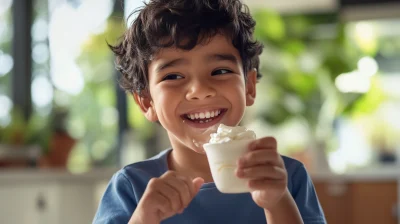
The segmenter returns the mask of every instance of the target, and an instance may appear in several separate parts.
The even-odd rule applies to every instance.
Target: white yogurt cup
[[[250,143],[255,140],[249,139],[244,140],[234,140],[229,142],[219,143],[207,143],[203,145],[203,147],[206,153],[213,178],[217,188],[220,192],[225,193],[240,193],[251,192],[247,185],[247,179],[241,179],[237,177],[235,171],[237,167],[237,161],[247,150]]]

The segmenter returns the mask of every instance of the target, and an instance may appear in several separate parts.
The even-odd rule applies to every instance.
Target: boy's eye
[[[217,75],[226,74],[231,73],[233,72],[227,69],[219,69],[217,70],[216,70],[212,72],[212,76]]]
[[[163,81],[168,80],[173,80],[180,79],[184,78],[180,75],[176,74],[168,74],[170,75],[166,75],[163,79]]]

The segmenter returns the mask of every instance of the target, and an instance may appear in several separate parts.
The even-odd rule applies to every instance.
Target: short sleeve
[[[292,195],[297,205],[302,217],[305,224],[326,224],[325,217],[322,208],[320,204],[313,184],[311,179],[306,170],[303,164],[300,163],[296,168],[291,178],[292,182]]]
[[[130,218],[137,206],[134,192],[131,183],[124,174],[123,172],[119,171],[111,179],[101,200],[96,214],[93,221],[93,224],[113,224],[128,223]]]

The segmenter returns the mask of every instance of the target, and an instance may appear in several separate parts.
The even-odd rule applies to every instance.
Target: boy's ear
[[[133,96],[136,103],[140,108],[142,112],[149,121],[154,122],[158,121],[158,119],[154,105],[150,97],[146,95],[147,96],[140,96],[139,94],[135,93],[134,92]]]
[[[253,70],[248,71],[247,75],[246,86],[246,106],[250,106],[254,104],[255,99],[256,95],[256,91],[257,75],[257,70],[255,69],[251,69]]]

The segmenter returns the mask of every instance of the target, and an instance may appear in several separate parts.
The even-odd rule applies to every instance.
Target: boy
[[[324,216],[311,181],[302,163],[278,154],[276,140],[271,137],[261,138],[251,143],[246,154],[239,160],[236,175],[247,180],[252,192],[245,194],[222,194],[217,190],[213,181],[207,159],[201,147],[196,147],[193,140],[196,134],[208,127],[221,123],[230,126],[237,126],[242,118],[246,107],[254,103],[256,91],[258,60],[263,45],[252,39],[255,24],[246,7],[238,0],[153,0],[146,5],[128,30],[120,44],[112,48],[117,57],[117,66],[123,75],[121,86],[132,94],[148,121],[159,122],[168,133],[172,148],[148,160],[126,166],[113,176],[99,206],[93,223],[132,223],[136,224],[177,223],[264,223],[274,224],[325,223]]]

